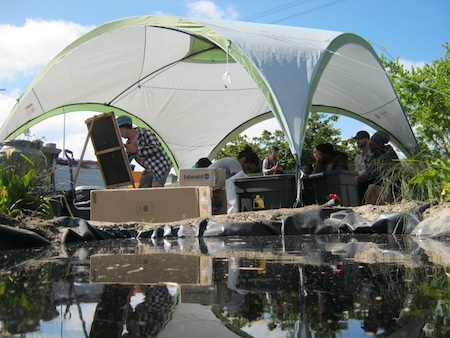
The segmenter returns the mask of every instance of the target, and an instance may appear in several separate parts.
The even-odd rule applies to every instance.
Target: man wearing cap
[[[398,160],[398,156],[391,145],[387,144],[390,140],[390,135],[383,131],[378,131],[371,137],[369,142],[370,152],[365,162],[366,168],[363,174],[360,174],[357,178],[360,196],[362,198],[363,198],[370,184],[381,186],[382,184],[382,177],[393,165],[395,160]]]
[[[370,137],[369,133],[365,131],[358,131],[354,139],[358,148],[360,149],[360,151],[356,156],[354,160],[354,165],[355,169],[359,174],[363,174],[365,170],[365,161],[370,151],[369,143]]]
[[[125,146],[128,154],[134,154],[136,161],[145,169],[142,174],[139,184],[139,188],[158,187],[163,187],[165,183],[171,167],[171,161],[155,134],[151,130],[138,127],[133,127],[133,123],[131,117],[125,115],[121,115],[117,119],[118,126],[122,137],[127,139],[127,142]]]

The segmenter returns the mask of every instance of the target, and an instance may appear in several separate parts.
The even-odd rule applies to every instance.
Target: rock
[[[437,238],[450,238],[450,209],[443,209],[438,213],[431,216],[419,223],[411,233],[413,235],[424,237]]]

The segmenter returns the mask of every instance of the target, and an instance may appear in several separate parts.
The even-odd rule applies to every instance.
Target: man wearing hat
[[[171,167],[172,165],[170,159],[156,136],[151,130],[138,127],[133,127],[133,123],[131,117],[125,115],[117,116],[117,122],[122,137],[127,139],[126,148],[127,153],[135,155],[135,160],[145,169],[142,174],[139,184],[139,188],[158,187],[163,187],[165,183]]]
[[[354,165],[355,169],[359,174],[363,174],[365,169],[365,161],[370,151],[369,143],[370,137],[369,133],[365,131],[361,130],[363,131],[358,131],[354,139],[358,148],[360,149],[360,151],[356,156],[354,160]]]
[[[359,175],[357,178],[360,195],[361,198],[363,198],[370,184],[381,186],[383,184],[382,179],[388,170],[394,165],[394,161],[399,159],[394,149],[388,143],[390,140],[390,135],[383,131],[378,131],[371,137],[369,142],[370,152],[365,162],[366,166],[364,173]]]

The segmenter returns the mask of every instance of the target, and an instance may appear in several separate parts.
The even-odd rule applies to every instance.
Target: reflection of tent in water
[[[67,47],[49,63],[21,97],[6,121],[0,130],[0,139],[12,138],[31,126],[49,117],[68,112],[87,110],[130,114],[138,126],[150,126],[160,137],[171,155],[175,168],[191,167],[199,157],[214,157],[226,142],[253,124],[275,116],[289,141],[291,150],[298,162],[302,150],[309,111],[331,112],[355,117],[377,129],[384,129],[392,135],[392,139],[402,150],[414,150],[418,145],[391,84],[371,46],[363,39],[353,34],[273,25],[162,16],[142,16],[113,21],[96,28]]]
[[[391,264],[388,258],[382,268],[383,274],[358,259],[366,252],[372,263],[382,264],[383,260],[373,259],[372,250],[379,246],[372,243],[356,242],[346,243],[337,238],[316,239],[312,241],[305,241],[299,246],[310,250],[287,252],[283,255],[272,252],[245,252],[235,248],[229,253],[211,251],[207,254],[175,252],[161,252],[150,250],[145,254],[103,254],[91,256],[91,276],[103,276],[93,283],[104,283],[104,290],[99,300],[91,329],[91,337],[113,336],[112,330],[121,332],[125,319],[128,332],[132,333],[141,332],[137,336],[179,337],[214,337],[261,336],[270,327],[271,331],[276,328],[280,336],[311,337],[311,332],[334,332],[346,336],[352,333],[349,329],[349,322],[362,321],[361,330],[374,334],[382,329],[393,336],[409,331],[411,337],[419,336],[425,321],[414,316],[402,314],[406,301],[415,293],[407,288],[399,288],[406,278],[402,264]],[[170,265],[177,260],[194,262],[209,261],[208,269],[198,266],[185,269]],[[393,249],[399,244],[392,243],[387,251],[382,244],[386,257],[393,258],[403,251]],[[203,273],[211,273],[215,278],[202,285],[197,282]],[[146,283],[153,272],[159,274],[156,284]],[[184,275],[187,270],[194,270],[199,276],[188,278]],[[134,301],[129,301],[133,289],[140,294]],[[143,266],[142,259],[148,259],[149,264]],[[215,246],[203,245],[203,250]],[[115,258],[119,259],[118,264],[112,264]],[[247,248],[251,241],[241,245]],[[255,332],[251,327],[260,327]],[[302,241],[297,238],[292,243]],[[175,279],[183,283],[174,283]],[[116,303],[121,298],[121,304]]]
[[[277,336],[308,337],[308,328],[317,329],[345,337],[366,331],[374,333],[381,327],[388,337],[390,327],[393,331],[389,337],[423,337],[422,328],[448,336],[448,328],[441,326],[449,316],[449,310],[441,305],[448,301],[447,272],[450,260],[449,249],[445,242],[408,236],[396,236],[394,240],[383,241],[379,236],[369,238],[365,236],[340,236],[276,236],[236,238],[215,238],[142,241],[136,247],[130,240],[105,243],[91,243],[87,246],[68,246],[63,248],[64,259],[54,259],[56,250],[6,250],[2,252],[3,275],[0,279],[4,285],[0,318],[5,328],[21,328],[24,335],[39,324],[39,332],[44,336],[51,334],[60,326],[61,336],[69,334],[87,337],[90,326],[89,337],[119,337],[111,332],[123,332],[126,320],[128,332],[139,323],[143,329],[161,330],[159,337],[229,337],[234,335],[223,326],[243,327],[248,321],[237,322],[235,318],[243,318],[242,306],[247,294],[258,295],[264,306],[264,320],[253,321],[250,328],[268,328],[268,324],[275,324],[287,334]],[[186,280],[186,269],[174,269],[170,261],[208,262],[208,269],[197,266],[191,280]],[[154,283],[148,283],[137,275],[152,277],[155,272],[161,277]],[[208,282],[199,286],[199,277],[204,274],[215,276]],[[284,307],[274,309],[276,296]],[[148,259],[149,264],[143,265],[143,259]],[[270,336],[259,333],[251,336]],[[263,311],[257,311],[258,319]],[[181,283],[174,283],[176,277]]]

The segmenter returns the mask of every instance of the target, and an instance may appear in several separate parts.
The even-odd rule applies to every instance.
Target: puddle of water
[[[0,337],[308,337],[450,337],[450,242],[391,236],[347,236],[286,236],[248,237],[159,239],[142,242],[134,240],[116,240],[41,249],[1,251],[0,268]]]

